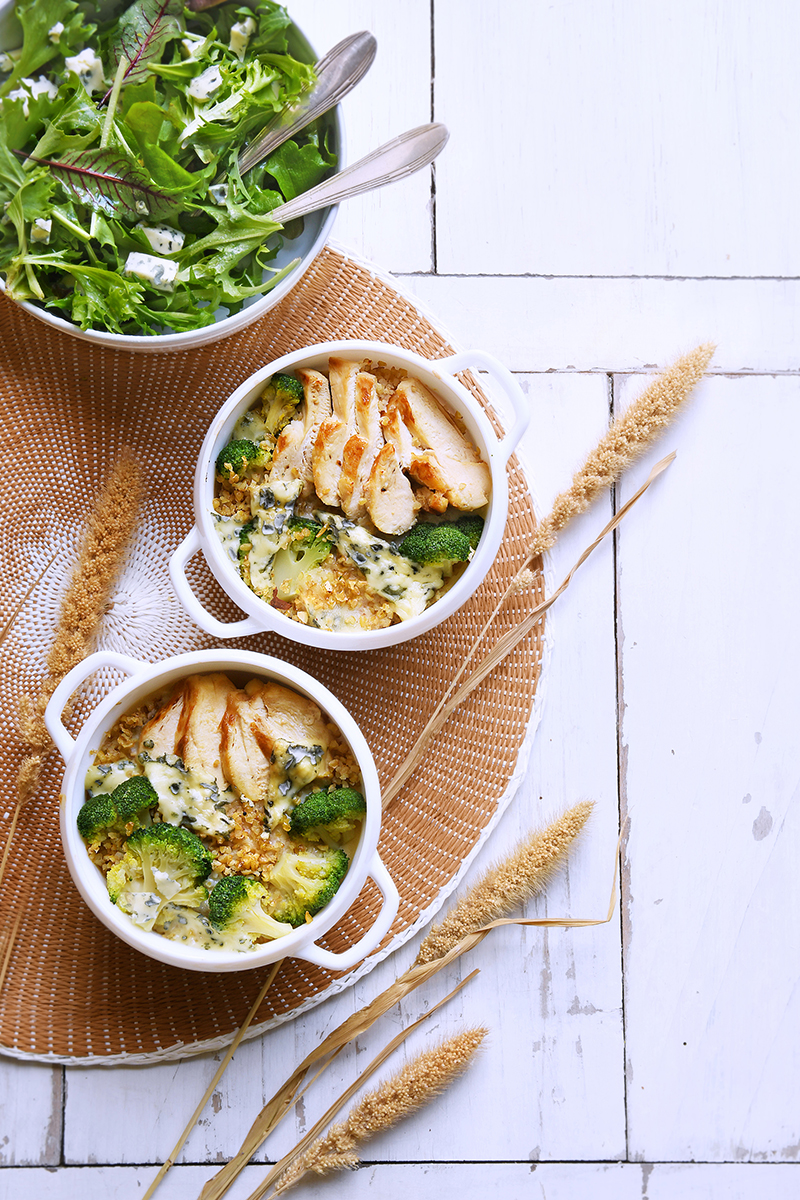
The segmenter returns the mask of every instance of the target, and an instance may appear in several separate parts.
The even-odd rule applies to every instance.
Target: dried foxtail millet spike
[[[277,1183],[274,1195],[278,1195],[292,1186],[309,1172],[323,1175],[339,1169],[356,1167],[359,1162],[357,1148],[366,1140],[388,1129],[439,1095],[468,1068],[488,1031],[485,1027],[467,1028],[429,1050],[423,1051],[405,1066],[363,1097],[352,1109],[344,1121],[335,1124],[286,1170]]]
[[[568,810],[543,830],[538,830],[524,840],[505,858],[487,871],[440,923],[435,924],[421,945],[415,963],[420,964],[438,959],[445,955],[467,935],[518,908],[528,900],[541,893],[565,860],[574,840],[582,830],[593,809],[593,802],[583,801]]]
[[[89,651],[137,522],[143,490],[142,468],[128,451],[124,451],[113,469],[89,515],[75,566],[63,600],[47,663],[47,671],[36,696],[24,692],[18,699],[18,727],[26,751],[17,774],[17,799],[0,865],[0,882],[3,876],[20,811],[30,801],[38,786],[44,761],[53,746],[44,722],[44,712],[55,689],[65,676]]]
[[[526,565],[554,545],[558,534],[571,519],[586,510],[602,492],[610,487],[620,476],[653,442],[670,423],[703,376],[716,349],[712,343],[705,343],[680,358],[662,374],[656,377],[622,415],[614,420],[609,429],[575,475],[569,488],[556,497],[550,513],[539,525],[534,535]]]

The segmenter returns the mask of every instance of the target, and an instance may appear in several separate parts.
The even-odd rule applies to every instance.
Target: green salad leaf
[[[181,35],[182,27],[179,18],[183,8],[182,0],[140,0],[122,14],[110,43],[111,59],[116,69],[124,59],[124,81],[129,83],[142,81],[148,74],[148,64],[159,62],[168,42]]]
[[[236,159],[247,140],[314,84],[314,68],[289,54],[290,16],[275,0],[255,0],[245,7],[232,2],[194,13],[179,0],[137,0],[108,20],[90,24],[75,0],[20,0],[17,9],[25,40],[8,76],[0,76],[0,272],[8,295],[58,311],[81,327],[136,335],[191,330],[213,323],[216,312],[237,312],[248,299],[267,292],[296,265],[297,259],[278,269],[274,261],[288,233],[269,216],[273,208],[313,186],[337,166],[321,122],[309,126],[241,179]]]
[[[112,216],[129,216],[136,221],[145,218],[158,219],[169,215],[176,208],[176,200],[153,187],[149,174],[139,169],[136,163],[111,149],[72,150],[62,155],[60,161],[43,159],[33,155],[27,156],[29,161],[48,168],[53,177],[62,183],[78,202]]]

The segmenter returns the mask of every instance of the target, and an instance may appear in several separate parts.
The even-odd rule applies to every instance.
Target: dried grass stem
[[[444,956],[468,934],[522,906],[526,901],[542,893],[565,860],[574,840],[584,827],[594,807],[592,801],[582,801],[542,830],[538,830],[524,840],[504,859],[486,871],[465,896],[461,898],[440,923],[434,925],[420,946],[415,965],[430,962]]]
[[[466,1029],[420,1054],[360,1100],[353,1108],[343,1122],[336,1123],[285,1171],[279,1180],[273,1195],[277,1195],[288,1189],[310,1172],[322,1175],[338,1169],[356,1167],[359,1161],[357,1150],[364,1141],[386,1130],[439,1095],[470,1065],[488,1030],[482,1027]]]
[[[62,603],[52,645],[47,658],[46,673],[37,694],[23,693],[18,699],[18,725],[25,752],[17,774],[17,798],[0,865],[0,883],[4,874],[20,813],[36,792],[46,758],[53,747],[44,722],[44,711],[57,686],[69,671],[88,653],[136,524],[142,493],[142,473],[139,464],[126,450],[115,465],[88,518],[75,566]]]
[[[325,1059],[323,1070],[339,1049],[364,1034],[392,1007],[451,963],[475,947],[499,924],[515,923],[536,926],[582,926],[603,923],[597,920],[541,918],[492,921],[491,917],[541,890],[560,864],[565,861],[570,846],[584,825],[593,805],[583,801],[525,841],[489,873],[491,881],[480,880],[462,903],[469,901],[468,911],[459,906],[426,939],[415,964],[366,1006],[349,1017],[310,1052],[259,1113],[236,1154],[202,1189],[199,1200],[219,1200],[293,1104],[310,1068]],[[610,920],[613,907],[613,888],[612,901],[605,921]],[[441,958],[431,955],[434,947],[441,951]],[[452,943],[457,931],[461,937]]]
[[[608,431],[575,474],[569,488],[557,496],[550,513],[536,529],[525,566],[553,546],[559,533],[572,518],[585,511],[601,493],[608,489],[621,475],[655,440],[670,423],[704,375],[715,350],[714,344],[705,343],[680,358],[665,372],[654,379],[624,413],[613,421]]]

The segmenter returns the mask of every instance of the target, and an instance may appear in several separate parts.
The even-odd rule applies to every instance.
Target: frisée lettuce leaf
[[[11,71],[0,79],[0,272],[8,295],[56,310],[82,328],[138,335],[194,329],[214,322],[216,310],[236,312],[248,298],[267,292],[299,259],[280,269],[273,262],[287,234],[270,216],[271,209],[313,186],[336,167],[322,121],[303,130],[241,179],[236,161],[244,143],[286,105],[314,86],[314,68],[288,53],[289,15],[275,0],[255,0],[245,7],[234,2],[192,13],[178,0],[136,0],[106,21],[90,22],[95,7],[70,0],[20,0],[16,10],[25,35],[20,53],[2,60]]]

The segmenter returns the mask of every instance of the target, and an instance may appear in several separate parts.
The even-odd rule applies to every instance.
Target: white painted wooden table
[[[797,69],[800,9],[781,0],[564,0],[509,0],[497,6],[471,0],[294,0],[293,14],[321,50],[355,29],[373,29],[381,47],[373,70],[345,107],[351,160],[406,128],[434,119],[448,123],[452,137],[434,172],[348,205],[339,215],[336,238],[399,276],[461,344],[493,351],[517,372],[534,414],[524,457],[543,510],[620,407],[644,387],[648,374],[705,339],[719,343],[711,373],[678,423],[617,489],[617,504],[641,482],[655,459],[674,447],[678,460],[581,571],[552,614],[554,646],[527,777],[481,860],[485,865],[537,822],[584,796],[596,800],[596,815],[566,874],[528,914],[601,916],[606,906],[619,820],[629,819],[620,904],[612,924],[592,929],[501,931],[465,960],[482,975],[407,1043],[408,1052],[466,1022],[486,1022],[493,1033],[480,1063],[432,1107],[368,1146],[364,1170],[297,1188],[298,1200],[346,1196],[628,1200],[787,1200],[800,1194],[800,942],[798,554],[797,442],[800,437],[800,73]],[[122,1200],[142,1194],[216,1068],[209,1057],[147,1068],[65,1069],[0,1059],[0,1195],[5,1200]],[[389,983],[416,952],[411,944],[345,994],[240,1051],[158,1196],[188,1200],[236,1147],[263,1101],[318,1038]],[[380,1045],[456,982],[455,969],[388,1016],[322,1080],[268,1144],[260,1163],[283,1153]],[[610,515],[611,497],[567,532],[551,557],[558,580]],[[265,1172],[256,1163],[229,1194],[245,1198]]]

